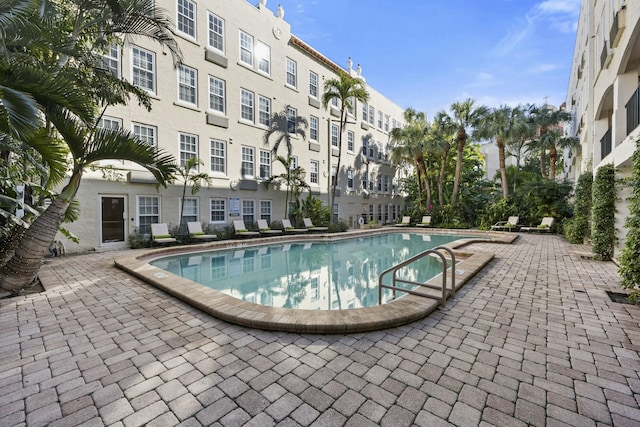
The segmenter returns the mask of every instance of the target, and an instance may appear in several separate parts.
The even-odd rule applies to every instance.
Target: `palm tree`
[[[540,151],[540,168],[541,176],[547,178],[554,180],[556,172],[557,150],[558,144],[562,138],[562,131],[561,124],[571,120],[571,114],[564,110],[559,110],[551,107],[546,104],[541,107],[533,105],[529,107],[529,116],[531,121],[538,129],[538,138],[532,141],[534,147]],[[563,146],[576,146],[574,138],[568,138],[560,143]],[[549,171],[548,176],[546,167],[547,163],[546,159],[547,149],[549,150]]]
[[[295,135],[299,135],[304,140],[306,137],[306,131],[308,124],[306,118],[292,114],[292,109],[287,104],[281,112],[275,112],[269,119],[269,127],[263,136],[264,145],[268,146],[271,138],[275,136],[275,140],[271,150],[274,155],[278,155],[278,149],[283,142],[287,149],[287,158],[291,156],[293,150],[292,139]]]
[[[176,168],[176,175],[183,181],[182,195],[180,207],[180,221],[179,232],[181,236],[187,236],[188,234],[184,218],[184,209],[187,187],[191,185],[191,195],[197,194],[200,190],[203,182],[210,186],[212,179],[207,172],[198,173],[197,168],[201,165],[205,165],[202,161],[196,157],[189,157],[185,163],[184,166]]]
[[[456,206],[460,183],[462,168],[464,148],[470,136],[466,130],[473,127],[478,124],[479,120],[486,115],[487,107],[483,106],[475,106],[475,101],[469,98],[463,101],[454,102],[450,107],[453,114],[452,119],[457,128],[456,139],[456,145],[457,153],[453,192],[451,198],[451,205]]]
[[[272,184],[277,186],[284,185],[286,186],[285,206],[285,212],[288,216],[290,195],[292,200],[297,200],[303,190],[309,188],[309,186],[306,182],[305,177],[305,170],[298,166],[293,168],[292,157],[277,156],[275,160],[284,167],[285,171],[278,175],[273,175],[264,182],[267,188]]]
[[[446,168],[448,157],[454,141],[457,129],[450,117],[444,112],[444,111],[440,111],[435,117],[432,127],[431,135],[440,157],[440,168],[437,182],[438,190],[438,198],[440,206],[444,206],[444,183],[446,172]]]
[[[336,168],[336,176],[331,185],[330,209],[331,211],[331,222],[334,222],[334,214],[335,194],[338,181],[338,171],[340,171],[342,151],[342,139],[347,123],[347,113],[354,110],[356,101],[367,102],[369,98],[369,94],[362,79],[352,77],[341,71],[338,78],[329,79],[325,81],[322,102],[325,109],[333,99],[337,100],[340,112],[340,122],[338,140],[338,160]]]

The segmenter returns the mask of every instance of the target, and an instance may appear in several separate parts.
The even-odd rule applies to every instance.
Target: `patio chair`
[[[510,216],[507,221],[500,221],[495,224],[491,226],[491,230],[505,230],[510,231],[514,230],[517,226],[519,220],[519,216]]]
[[[260,233],[256,231],[249,231],[245,225],[243,220],[234,220],[233,223],[234,228],[235,232],[235,235],[239,237],[256,237],[260,235]]]
[[[316,226],[313,224],[311,219],[309,218],[303,218],[305,228],[311,231],[320,232],[324,232],[328,231],[328,227]]]
[[[536,226],[522,227],[521,226],[520,231],[524,231],[529,232],[534,231],[544,233],[549,233],[554,223],[554,218],[552,217],[544,217],[541,222],[540,225]]]
[[[285,233],[301,233],[308,232],[309,230],[305,228],[297,228],[293,227],[289,219],[284,219],[280,222],[282,222],[283,229]]]
[[[399,227],[403,227],[410,226],[411,218],[410,216],[403,216],[402,221],[398,223],[395,224],[395,226]]]
[[[215,240],[219,236],[211,234],[207,234],[202,230],[202,226],[200,222],[187,222],[187,226],[189,237],[196,240],[206,241],[209,240]]]
[[[282,234],[282,230],[276,229],[271,229],[268,225],[267,221],[262,219],[257,220],[257,221],[259,233],[263,235],[273,235]]]
[[[176,243],[177,239],[172,236],[169,232],[168,227],[166,223],[156,223],[151,225],[151,241],[152,247],[154,243],[159,244],[163,244]]]
[[[422,222],[415,225],[418,227],[430,227],[432,226],[431,221],[431,216],[423,216],[422,221]]]

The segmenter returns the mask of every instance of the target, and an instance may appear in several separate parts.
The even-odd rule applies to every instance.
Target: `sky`
[[[412,107],[432,117],[440,110],[448,111],[451,103],[469,98],[487,106],[549,103],[558,106],[565,101],[581,0],[279,0],[285,11],[284,19],[290,24],[292,33],[334,62],[346,68],[348,57],[352,58],[354,68],[360,63],[366,83],[403,108]],[[278,8],[278,0],[272,0],[266,6],[272,10]]]

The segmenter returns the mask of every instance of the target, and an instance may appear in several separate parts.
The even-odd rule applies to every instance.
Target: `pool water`
[[[378,305],[378,277],[384,270],[425,250],[462,238],[454,235],[433,235],[418,233],[386,233],[329,242],[294,242],[193,253],[159,258],[149,263],[159,268],[242,300],[267,306],[302,309],[337,310],[373,306]],[[424,282],[442,272],[440,260],[433,257],[426,257],[399,271],[398,277],[409,280]],[[393,298],[390,290],[384,289],[382,302],[387,302]],[[391,274],[385,277],[385,284],[390,284]]]

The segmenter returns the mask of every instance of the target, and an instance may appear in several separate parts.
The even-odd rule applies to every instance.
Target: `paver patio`
[[[308,335],[268,332],[236,326],[214,318],[116,269],[112,261],[124,252],[110,252],[54,259],[43,270],[43,280],[59,283],[41,294],[0,300],[0,426],[87,426],[254,425],[373,426],[504,425],[640,426],[640,307],[610,302],[605,290],[619,291],[616,265],[581,258],[584,249],[568,244],[559,236],[522,235],[513,245],[472,244],[473,251],[494,251],[497,257],[448,303],[447,309],[404,327],[350,335]]]

